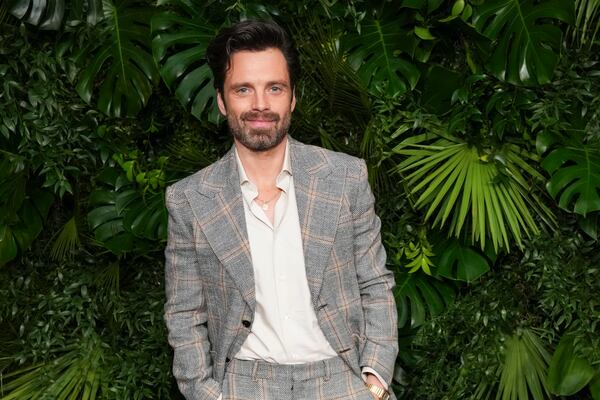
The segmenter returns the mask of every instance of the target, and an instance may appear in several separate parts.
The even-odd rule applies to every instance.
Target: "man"
[[[287,135],[296,101],[294,89],[299,75],[298,56],[284,30],[271,21],[244,21],[221,31],[207,49],[207,59],[212,70],[219,109],[226,116],[235,146],[219,161],[168,188],[166,198],[169,215],[169,234],[166,252],[166,293],[165,317],[169,331],[169,341],[174,350],[173,373],[186,399],[309,399],[387,399],[397,351],[397,316],[392,292],[393,276],[385,267],[385,252],[380,242],[380,222],[374,211],[374,199],[368,184],[366,163],[354,157],[299,143]]]

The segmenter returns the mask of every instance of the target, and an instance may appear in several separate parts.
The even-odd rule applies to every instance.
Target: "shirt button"
[[[285,320],[289,320],[289,315],[285,315],[284,318]]]

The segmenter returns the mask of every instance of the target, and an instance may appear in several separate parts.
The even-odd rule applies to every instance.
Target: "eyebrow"
[[[287,88],[289,88],[289,84],[288,84],[284,81],[275,80],[273,81],[267,81],[266,86],[278,85],[283,86]],[[251,87],[254,85],[249,82],[239,82],[241,83],[236,83],[231,85],[231,89],[236,89],[242,87]]]

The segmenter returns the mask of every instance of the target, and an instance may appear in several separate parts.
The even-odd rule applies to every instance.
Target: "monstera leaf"
[[[212,26],[203,19],[200,13],[200,7],[195,8],[183,0],[171,2],[180,5],[183,10],[182,15],[169,11],[158,14],[152,20],[152,29],[153,37],[152,46],[154,57],[159,64],[160,74],[167,86],[175,91],[175,95],[182,104],[189,109],[194,116],[200,119],[207,110],[209,119],[214,122],[218,121],[219,115],[216,105],[216,100],[211,71],[205,60],[205,54],[206,48],[216,32],[216,28]]]
[[[15,0],[9,12],[17,18],[45,30],[57,30],[61,28],[64,23],[73,23],[81,21],[86,14],[86,19],[89,24],[96,24],[102,16],[102,0],[49,0],[45,1],[33,0]]]
[[[441,281],[434,278],[417,273],[410,273],[402,271],[396,274],[396,286],[394,289],[394,294],[398,310],[398,328],[407,327],[414,328],[422,325],[428,317],[434,316],[439,314],[450,304],[454,301],[455,296],[454,289]]]
[[[103,9],[104,17],[99,25],[100,34],[78,53],[75,58],[76,62],[84,67],[75,88],[84,101],[91,103],[93,96],[97,97],[97,108],[109,116],[135,116],[147,102],[158,79],[158,73],[150,52],[150,20],[152,13],[152,7],[135,7],[135,2],[128,0],[103,0]]]
[[[468,282],[471,282],[488,272],[490,268],[489,261],[482,253],[472,246],[466,246],[456,239],[446,239],[446,245],[434,251],[437,255],[433,261],[438,267],[437,271],[439,275],[450,279]]]
[[[48,192],[37,189],[33,189],[31,193],[31,197],[24,200],[20,208],[12,221],[0,222],[0,266],[13,259],[17,256],[19,250],[23,251],[26,250],[42,231],[44,220],[54,199],[52,195]]]
[[[555,198],[559,196],[559,207],[585,216],[588,213],[600,210],[600,146],[581,146],[579,147],[560,147],[555,149],[543,160],[542,165],[552,176],[547,185],[548,192]]]
[[[412,30],[404,29],[396,19],[390,18],[389,22],[375,19],[363,22],[361,33],[349,35],[342,38],[342,46],[348,53],[349,62],[357,72],[366,87],[373,89],[385,86],[389,95],[401,94],[415,87],[420,77],[420,72],[409,59],[414,54],[418,41]]]
[[[550,81],[559,57],[558,50],[560,46],[562,35],[561,29],[553,22],[562,21],[570,23],[574,20],[574,8],[572,2],[561,0],[545,0],[541,1],[527,0],[487,0],[480,6],[475,7],[473,22],[477,30],[489,38],[497,42],[496,48],[488,61],[487,66],[491,73],[500,79],[516,84],[542,84]]]
[[[9,163],[4,160],[0,162],[0,266],[14,259],[20,251],[26,250],[42,231],[44,221],[48,213],[54,199],[51,193],[39,188],[34,182],[27,182],[27,176],[21,173],[13,174],[8,167]]]
[[[109,168],[101,173],[97,179],[101,184],[101,188],[93,192],[89,197],[90,206],[94,208],[88,213],[88,221],[96,240],[113,253],[118,254],[134,250],[143,250],[149,247],[151,241],[162,240],[166,238],[167,213],[164,203],[164,194],[160,192],[144,196],[137,191],[125,176],[115,169]]]

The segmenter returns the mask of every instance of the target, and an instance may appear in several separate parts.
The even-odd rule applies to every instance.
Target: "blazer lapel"
[[[316,307],[323,279],[324,271],[329,262],[337,228],[339,215],[343,197],[345,181],[345,169],[341,167],[335,168],[328,163],[323,153],[290,138],[290,153],[296,198],[301,230],[306,272],[313,305]]]
[[[304,252],[306,273],[313,304],[316,308],[323,279],[324,271],[329,262],[334,241],[343,197],[345,181],[345,168],[330,165],[322,152],[290,138],[290,156]],[[193,190],[188,190],[186,194],[194,212],[215,255],[228,271],[232,279],[253,312],[255,308],[255,286],[253,268],[237,167],[233,147],[218,163],[211,174]]]
[[[255,288],[253,268],[248,238],[242,197],[233,148],[216,165],[212,174],[203,182],[196,186],[196,190],[187,192],[188,199],[206,237],[214,253],[228,272],[252,311],[255,309]]]

